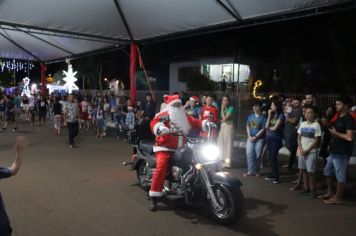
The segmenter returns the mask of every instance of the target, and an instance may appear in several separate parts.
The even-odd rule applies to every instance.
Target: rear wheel
[[[148,169],[147,162],[145,161],[141,161],[138,165],[137,170],[136,168],[136,173],[139,186],[146,191],[150,190],[149,189],[149,186],[147,182],[147,177]]]
[[[215,207],[211,198],[208,200],[210,208],[211,213],[213,217],[219,224],[228,225],[234,223],[239,216],[243,213],[243,195],[239,187],[237,190],[229,188],[222,184],[216,184],[213,188],[214,195],[217,201],[217,205]]]

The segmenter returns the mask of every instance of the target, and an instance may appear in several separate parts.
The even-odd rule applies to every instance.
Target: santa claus
[[[175,127],[187,134],[193,129],[197,129],[207,131],[209,126],[213,126],[215,125],[207,120],[199,120],[187,115],[182,105],[179,95],[172,95],[164,97],[164,101],[167,106],[164,110],[157,114],[153,119],[150,124],[151,129],[156,137],[156,142],[153,148],[156,160],[156,167],[152,182],[151,188],[149,192],[150,200],[150,210],[154,212],[157,208],[157,198],[163,195],[162,191],[167,171],[168,161],[172,155],[186,144],[186,141],[184,137],[175,135],[170,132],[170,128]]]

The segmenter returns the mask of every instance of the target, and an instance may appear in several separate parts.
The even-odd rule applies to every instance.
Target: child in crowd
[[[202,109],[201,114],[202,120],[206,120],[206,119],[216,124],[218,123],[219,119],[218,112],[218,108],[213,105],[213,95],[208,95],[206,98],[206,104]],[[215,139],[217,138],[218,133],[216,129],[213,129],[211,133],[211,137]],[[200,133],[200,137],[207,138],[208,134],[207,132],[201,131]]]
[[[104,123],[105,115],[103,107],[101,104],[99,104],[96,110],[96,119],[97,133],[96,137],[103,137],[103,133]]]
[[[93,109],[92,102],[88,101],[88,131],[93,124]]]
[[[320,141],[321,133],[321,128],[318,122],[314,121],[314,107],[310,106],[306,108],[305,115],[306,121],[302,122],[298,130],[298,148],[300,153],[299,157],[298,166],[303,177],[304,181],[304,190],[300,194],[304,195],[308,195],[313,198],[316,198],[314,173],[317,159],[318,155],[317,146]],[[300,182],[290,190],[295,190],[300,189],[301,183]]]
[[[134,130],[135,126],[135,116],[133,107],[129,106],[127,107],[128,111],[126,115],[125,122],[125,128],[126,136],[129,142],[131,142],[131,135]]]

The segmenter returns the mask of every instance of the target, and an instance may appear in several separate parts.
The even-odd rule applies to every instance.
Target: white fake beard
[[[177,108],[170,106],[168,107],[168,111],[171,122],[174,122],[175,126],[182,130],[186,134],[188,134],[191,128],[190,124],[188,121],[187,116],[183,107]]]

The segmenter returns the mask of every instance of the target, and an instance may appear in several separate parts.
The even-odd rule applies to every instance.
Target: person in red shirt
[[[351,110],[351,114],[355,122],[356,125],[356,105],[352,107]]]
[[[209,120],[209,121],[214,123],[217,124],[219,120],[218,113],[218,109],[211,103],[213,103],[213,99],[212,95],[208,95],[206,98],[206,105],[203,107],[201,112],[202,120]],[[211,133],[211,137],[216,138],[218,135],[218,133],[216,129],[213,129]],[[208,133],[203,131],[200,132],[200,137],[206,138],[208,135]]]

